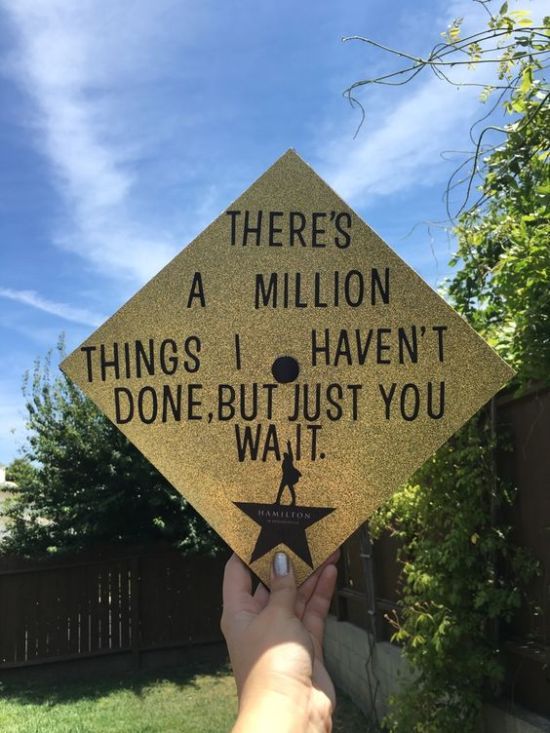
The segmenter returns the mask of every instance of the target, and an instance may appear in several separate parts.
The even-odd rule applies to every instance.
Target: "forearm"
[[[238,716],[232,733],[292,733],[307,733],[310,729],[308,723],[309,700],[306,695],[299,697],[290,697],[272,690],[264,690],[252,696],[248,701],[244,700],[240,706]]]

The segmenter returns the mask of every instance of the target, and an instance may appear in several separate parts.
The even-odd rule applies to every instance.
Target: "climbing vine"
[[[489,690],[497,691],[503,676],[495,624],[511,617],[521,603],[523,587],[536,571],[536,562],[512,541],[511,528],[502,520],[515,498],[515,489],[501,481],[494,470],[495,434],[489,409],[484,409],[448,442],[422,468],[375,516],[370,525],[374,535],[387,531],[400,539],[402,571],[402,597],[398,614],[392,619],[394,634],[414,672],[414,682],[393,697],[384,728],[395,733],[473,733],[477,728],[483,699]],[[463,63],[473,67],[484,61],[495,65],[495,83],[482,88],[482,102],[492,105],[484,120],[496,113],[505,119],[502,123],[491,122],[475,137],[471,134],[474,147],[449,183],[448,193],[463,185],[463,203],[451,220],[457,243],[455,273],[446,285],[449,301],[518,372],[511,389],[520,390],[533,382],[550,382],[550,165],[550,90],[545,74],[550,54],[550,18],[536,26],[524,10],[511,11],[506,2],[493,14],[490,0],[480,1],[488,14],[488,28],[467,38],[461,38],[461,20],[455,21],[427,57],[405,55],[405,66],[396,72],[353,84],[347,92],[354,103],[358,89],[369,83],[401,83],[428,68],[448,82],[448,73]],[[499,450],[506,449],[505,437],[499,436]],[[369,39],[357,38],[374,46]]]
[[[514,502],[515,491],[495,477],[493,462],[494,440],[488,415],[482,412],[476,416],[428,461],[409,484],[402,488],[377,514],[370,526],[375,533],[387,528],[400,539],[403,587],[399,613],[393,620],[395,628],[394,641],[399,642],[415,673],[414,683],[392,698],[390,712],[385,722],[390,731],[415,731],[419,733],[461,733],[475,731],[484,691],[497,692],[503,672],[498,656],[497,640],[493,632],[496,620],[509,620],[521,603],[521,585],[535,570],[534,561],[511,541],[511,527],[493,518]]]

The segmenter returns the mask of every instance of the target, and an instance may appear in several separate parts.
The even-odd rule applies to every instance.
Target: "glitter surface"
[[[493,350],[292,151],[287,152],[214,222],[63,362],[62,368],[183,495],[268,586],[272,553],[285,549],[292,557],[300,583],[443,443],[511,378],[513,372]],[[292,489],[299,507],[330,507],[335,510],[306,530],[313,568],[283,544],[250,563],[259,533],[258,524],[237,508],[235,501],[278,506],[292,502]],[[274,362],[285,356],[299,365],[298,375],[292,361],[288,378],[275,380]]]

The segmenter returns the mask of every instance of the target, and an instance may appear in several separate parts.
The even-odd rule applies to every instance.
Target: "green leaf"
[[[532,25],[532,20],[530,12],[526,10],[514,10],[509,13],[510,17],[521,27],[528,27]]]
[[[531,88],[533,84],[533,68],[530,64],[523,69],[521,77],[520,92],[526,94]]]

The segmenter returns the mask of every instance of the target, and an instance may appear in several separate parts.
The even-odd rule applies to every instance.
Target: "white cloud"
[[[66,304],[54,302],[42,297],[34,291],[30,290],[16,290],[0,287],[0,297],[27,305],[42,311],[59,317],[65,320],[94,327],[98,326],[106,319],[100,315],[87,310],[71,306]]]
[[[463,90],[459,92],[453,87],[445,86],[435,79],[430,79],[392,108],[387,110],[375,129],[369,126],[352,144],[349,140],[336,143],[332,148],[325,172],[328,181],[343,198],[357,202],[362,196],[386,196],[416,185],[425,185],[441,177],[442,161],[440,155],[441,151],[460,141],[465,126],[477,101],[471,91]]]
[[[142,139],[130,132],[135,121],[120,103],[131,84],[152,82],[159,72],[153,63],[155,52],[165,48],[163,34],[169,32],[165,16],[171,5],[170,1],[126,3],[119,0],[80,0],[73,4],[63,0],[16,0],[4,6],[16,29],[19,41],[10,67],[34,101],[37,112],[38,144],[51,162],[71,216],[57,232],[57,245],[87,258],[99,270],[117,277],[124,275],[143,282],[169,260],[180,248],[168,233],[157,233],[131,202],[136,180],[136,164],[146,152],[145,131]]]

